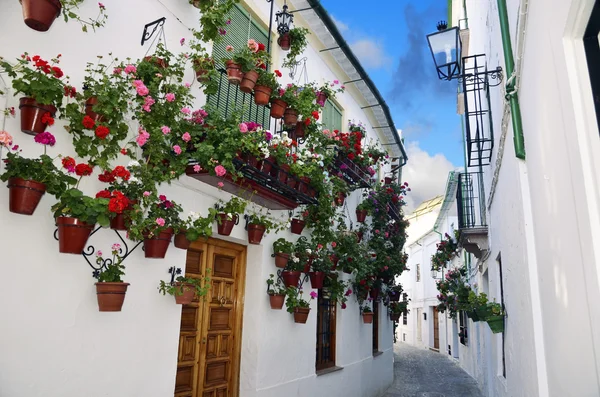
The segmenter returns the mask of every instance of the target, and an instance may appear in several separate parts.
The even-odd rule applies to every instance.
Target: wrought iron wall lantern
[[[460,77],[461,73],[461,41],[458,27],[448,29],[447,22],[441,21],[437,25],[438,32],[427,35],[428,44],[436,67],[439,79],[444,80],[451,80]]]
[[[276,24],[277,22],[277,30],[280,35],[285,34],[289,32],[293,24],[293,14],[288,11],[288,6],[284,1],[283,9],[275,14]]]

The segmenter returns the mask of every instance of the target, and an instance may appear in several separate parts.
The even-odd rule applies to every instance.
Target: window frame
[[[321,111],[321,118],[324,129],[328,129],[331,131],[337,130],[342,131],[343,127],[344,111],[342,107],[331,99],[326,101],[326,102]],[[328,106],[331,106],[334,110],[338,112],[340,116],[340,121],[339,128],[336,126],[330,126],[325,123],[327,115],[325,113]],[[333,120],[328,120],[331,121]]]
[[[336,367],[336,345],[337,341],[336,337],[337,309],[337,304],[326,298],[327,294],[327,288],[318,289],[317,306],[316,342],[316,350],[315,367],[317,372]],[[321,341],[321,336],[329,332],[329,359],[325,361],[321,359],[323,352],[324,345]],[[326,317],[323,309],[327,307],[329,331],[323,330],[323,321]]]
[[[421,282],[421,266],[420,264],[416,264],[416,282]]]
[[[379,303],[378,301],[373,301],[373,311],[372,334],[372,351],[373,355],[377,355],[380,351],[379,346],[379,329],[380,323],[379,324],[380,315],[379,317],[380,312]]]

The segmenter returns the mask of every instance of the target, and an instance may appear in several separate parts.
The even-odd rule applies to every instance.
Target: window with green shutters
[[[331,102],[333,101],[327,101],[325,105],[322,110],[322,123],[325,129],[333,130],[337,130],[342,131],[342,111]]]
[[[253,39],[263,44],[267,45],[268,37],[267,32],[262,29],[257,23],[252,20],[252,15],[247,11],[241,7],[236,5],[230,12],[230,17],[231,23],[225,27],[227,32],[222,41],[213,45],[213,50],[212,55],[218,69],[226,70],[223,59],[231,57],[226,50],[226,46],[230,45],[235,49],[246,46],[249,39]],[[269,109],[263,106],[259,106],[255,104],[251,95],[239,91],[238,86],[228,84],[226,73],[222,73],[219,84],[219,93],[208,96],[208,104],[218,108],[219,112],[224,116],[228,116],[234,109],[244,109],[244,121],[253,121],[261,124],[267,128],[269,127]]]

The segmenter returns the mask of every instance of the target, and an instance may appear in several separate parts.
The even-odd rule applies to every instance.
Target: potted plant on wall
[[[341,85],[337,79],[332,82],[324,82],[322,85],[315,89],[316,99],[316,103],[322,107],[324,107],[327,99],[334,99],[337,93],[343,93],[345,90],[345,86]]]
[[[268,215],[268,213],[264,215],[260,212],[253,212],[247,217],[248,223],[247,227],[248,233],[248,240],[250,244],[260,244],[265,233],[269,233],[271,231],[277,231],[281,228],[281,224],[272,220]]]
[[[164,295],[168,294],[174,296],[176,304],[188,304],[192,302],[195,297],[203,297],[207,294],[210,287],[210,278],[207,276],[198,278],[181,276],[181,268],[171,268],[168,273],[175,271],[178,276],[171,282],[166,282],[161,280],[158,288],[159,292]],[[207,275],[211,269],[207,269]]]
[[[504,321],[505,313],[501,304],[494,302],[490,302],[488,306],[491,314],[485,318],[485,320],[493,333],[500,333],[504,331]]]
[[[15,66],[0,59],[1,72],[6,72],[12,79],[12,86],[16,94],[24,95],[19,100],[19,107],[21,114],[21,131],[32,136],[45,131],[47,127],[53,125],[57,110],[61,108],[63,96],[71,91],[65,91],[64,72],[57,66],[59,62],[58,56],[49,62],[36,55],[31,58],[28,53],[24,53]]]
[[[188,249],[191,243],[197,240],[201,237],[206,238],[212,236],[212,226],[216,216],[216,210],[212,208],[208,208],[209,213],[206,217],[202,217],[198,212],[191,211],[186,219],[182,222],[178,233],[175,235],[174,244],[177,248],[184,249]]]
[[[251,92],[258,77],[258,74],[255,69],[257,68],[257,52],[260,44],[251,38],[244,47],[235,49],[231,46],[227,46],[227,51],[232,53],[231,58],[222,59],[226,66],[226,67],[229,84],[240,85],[246,73],[249,73],[248,80],[244,87],[240,87],[245,92]]]
[[[269,104],[272,92],[278,92],[280,86],[276,79],[278,77],[282,77],[281,71],[277,70],[273,72],[269,72],[262,69],[257,69],[258,77],[256,83],[254,87],[254,100],[257,105],[261,105],[265,106]]]
[[[357,222],[362,223],[364,223],[371,207],[371,204],[369,200],[364,200],[357,206],[356,210],[356,214]]]
[[[281,268],[285,268],[294,250],[294,244],[282,237],[278,239],[273,243],[273,247],[275,262],[276,267]]]
[[[131,213],[131,223],[129,227],[129,238],[134,241],[139,241],[143,240],[145,257],[148,258],[164,258],[175,230],[180,228],[180,224],[179,215],[183,209],[164,195],[157,196],[148,192],[144,192],[141,205],[137,203]]]
[[[202,44],[201,35],[199,31],[192,29],[192,33],[195,38],[189,42],[188,45],[191,50],[188,57],[192,64],[192,67],[195,73],[196,79],[204,88],[203,92],[206,95],[212,95],[218,92],[220,76],[220,72],[216,69],[214,60],[208,53]],[[185,39],[183,37],[180,42],[182,46],[186,43]]]
[[[119,254],[121,250],[120,244],[117,243],[112,245],[112,259],[108,258],[104,259],[101,251],[97,251],[97,256],[96,263],[101,266],[99,270],[94,271],[94,277],[98,280],[95,284],[96,288],[99,311],[104,312],[108,312],[121,311],[124,302],[125,296],[129,283],[123,282],[122,278],[124,271],[123,259]]]
[[[283,67],[292,69],[296,65],[298,56],[302,55],[308,44],[307,35],[311,33],[307,28],[299,27],[295,27],[279,37],[278,43],[284,51],[289,50],[288,54],[282,64]]]
[[[292,287],[296,288],[299,282],[302,275],[302,271],[304,270],[304,264],[298,256],[294,252],[290,257],[290,259],[281,274],[282,279],[286,287]]]
[[[316,251],[317,255],[313,257],[310,266],[309,278],[313,289],[319,289],[323,288],[325,278],[331,269],[332,267],[332,262],[330,258],[328,250],[318,249]]]
[[[230,235],[233,228],[239,221],[239,215],[243,214],[249,202],[239,197],[232,196],[228,203],[221,200],[217,202],[217,212],[216,218],[218,225],[218,234],[226,236]]]
[[[281,282],[279,278],[275,279],[274,273],[269,275],[271,276],[267,280],[268,289],[267,292],[269,296],[271,309],[277,310],[281,310],[283,306],[286,294],[286,288]]]
[[[287,104],[287,108],[285,110],[283,116],[284,120],[284,125],[289,126],[295,126],[298,120],[298,104],[301,91],[299,86],[290,83],[283,89],[283,93],[281,95],[281,100]]]
[[[361,306],[361,311],[363,319],[363,323],[367,324],[371,324],[373,322],[373,318],[374,314],[372,310],[368,304],[363,304],[365,305]]]
[[[86,19],[82,19],[76,12],[84,0],[21,0],[23,12],[24,21],[27,26],[34,30],[42,32],[48,31],[54,21],[62,12],[65,22],[70,18],[78,21],[81,25],[83,32],[87,32],[89,27],[95,31],[96,28],[104,26],[107,17],[103,3],[98,3],[99,13],[95,19],[90,18]]]
[[[303,218],[307,216],[308,216],[308,211],[304,210],[299,217],[295,217],[291,219],[291,232],[294,234],[300,235],[302,232],[304,228],[306,223],[304,219]]]
[[[310,302],[303,298],[303,293],[302,289],[297,289],[292,287],[288,287],[286,292],[287,298],[285,303],[288,312],[294,314],[294,322],[305,324],[307,320],[308,316],[310,312]],[[311,290],[310,295],[310,300],[317,298],[318,296],[317,292]]]
[[[48,131],[35,136],[35,141],[44,145],[44,154],[35,159],[24,158],[19,155],[21,151],[17,145],[12,146],[12,137],[5,131],[0,131],[0,148],[3,146],[10,149],[6,155],[4,172],[0,176],[1,181],[8,181],[9,195],[9,210],[14,213],[32,215],[45,192],[55,196],[59,195],[66,190],[69,185],[74,185],[77,180],[60,171],[53,163],[53,159],[46,155],[46,147],[55,145],[55,138]]]
[[[230,23],[229,14],[231,10],[239,0],[225,0],[221,1],[209,0],[189,0],[189,3],[200,10],[200,16],[199,25],[201,29],[198,33],[198,39],[203,42],[219,42],[226,34],[226,26]]]

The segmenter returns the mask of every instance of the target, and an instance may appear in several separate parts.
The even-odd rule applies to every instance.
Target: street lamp
[[[461,76],[461,41],[458,27],[449,28],[446,22],[440,21],[437,25],[438,32],[427,35],[428,42],[437,71],[439,79],[444,80],[451,80]]]
[[[293,14],[289,13],[287,4],[284,3],[282,11],[276,13],[277,32],[281,35],[285,35],[283,34],[289,33],[291,24],[293,24]]]

